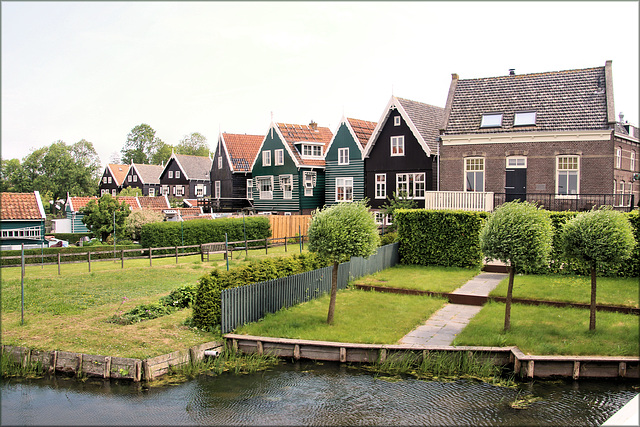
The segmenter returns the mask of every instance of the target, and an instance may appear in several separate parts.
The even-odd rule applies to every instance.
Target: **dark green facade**
[[[343,122],[336,133],[333,141],[326,154],[325,161],[325,174],[326,178],[325,189],[325,201],[326,205],[331,205],[339,203],[336,199],[336,180],[340,178],[353,178],[353,201],[358,201],[364,199],[364,165],[359,141],[357,141],[345,122]],[[349,160],[348,164],[339,164],[338,154],[340,148],[348,148],[349,152]]]

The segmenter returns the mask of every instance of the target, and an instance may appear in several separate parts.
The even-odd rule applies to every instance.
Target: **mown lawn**
[[[450,292],[460,287],[475,276],[480,273],[480,269],[468,269],[452,267],[428,266],[404,265],[398,265],[377,273],[357,279],[352,283],[366,285],[438,292]]]

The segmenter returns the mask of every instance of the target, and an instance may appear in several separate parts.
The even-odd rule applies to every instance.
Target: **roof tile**
[[[251,172],[251,165],[257,154],[261,144],[264,139],[264,135],[231,134],[227,133],[223,133],[222,135],[235,172]]]
[[[28,193],[12,193],[4,192],[0,194],[0,219],[5,220],[15,220],[24,219],[29,220],[40,219],[44,219],[40,210],[38,201],[34,192]]]

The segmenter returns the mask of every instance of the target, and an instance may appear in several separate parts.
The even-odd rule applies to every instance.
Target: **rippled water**
[[[31,381],[2,380],[0,387],[2,402],[1,425],[310,425],[599,425],[638,393],[637,382],[569,381],[526,383],[517,388],[504,388],[472,381],[439,382],[404,379],[397,381],[383,380],[363,371],[332,363],[321,364],[302,362],[297,364],[285,363],[266,372],[248,375],[227,374],[215,377],[203,376],[183,384],[150,388],[137,384],[90,380],[83,382],[61,377]],[[515,399],[526,396],[540,398],[525,409],[513,409],[510,405]]]

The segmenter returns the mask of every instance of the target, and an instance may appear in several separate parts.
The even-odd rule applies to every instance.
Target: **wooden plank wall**
[[[272,238],[294,237],[300,233],[306,237],[311,218],[311,215],[293,215],[289,216],[281,215],[273,215],[269,216],[272,233]]]

